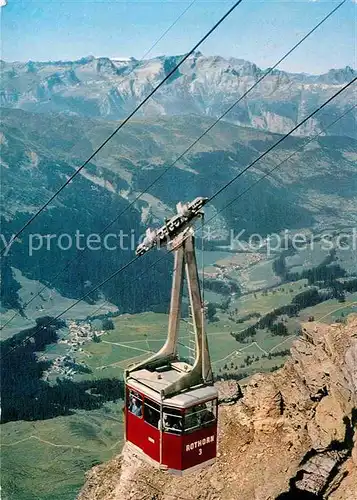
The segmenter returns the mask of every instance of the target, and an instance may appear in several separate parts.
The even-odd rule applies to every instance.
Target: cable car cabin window
[[[183,426],[183,417],[180,411],[172,408],[164,407],[163,410],[163,424],[162,428],[163,432],[177,434],[182,434]],[[159,426],[160,428],[160,423]]]
[[[144,406],[144,420],[149,424],[157,428],[159,427],[160,413],[160,408],[158,404],[150,400],[145,397]]]
[[[131,390],[129,390],[128,401],[127,400],[128,409],[130,412],[138,417],[142,418],[142,414],[143,402],[142,397],[138,392]]]
[[[207,427],[215,423],[217,416],[217,401],[213,400],[189,408],[185,411],[184,425],[184,429],[185,433],[189,433],[194,431],[200,428]]]

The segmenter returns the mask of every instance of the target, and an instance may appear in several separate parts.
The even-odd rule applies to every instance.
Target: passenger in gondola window
[[[200,412],[200,421],[202,426],[206,426],[214,422],[215,422],[214,408],[209,405],[202,405],[202,409]]]
[[[129,395],[128,404],[128,408],[130,412],[137,416],[141,417],[142,415],[142,399],[139,393],[133,392],[135,391],[130,391]]]
[[[180,415],[176,415],[168,414],[169,415],[164,414],[164,431],[176,434],[180,434],[182,430],[182,418]]]
[[[175,433],[181,433],[182,429],[182,423],[180,418],[176,417],[174,417],[171,424],[171,430]]]
[[[159,422],[159,429],[164,431],[165,432],[169,432],[175,434],[181,434],[182,430],[182,419],[180,415],[167,415],[165,412],[163,415],[163,425],[161,425],[161,419]]]
[[[198,428],[200,424],[199,421],[197,413],[196,407],[192,407],[186,410],[185,419],[185,431],[187,432],[192,431],[197,428]]]
[[[141,401],[134,397],[133,400],[132,404],[131,411],[134,415],[141,417],[142,415],[142,406]]]
[[[151,425],[157,428],[158,428],[160,417],[160,412],[158,406],[153,402],[146,399],[145,398],[144,411],[144,420]],[[149,405],[154,405],[152,406]]]

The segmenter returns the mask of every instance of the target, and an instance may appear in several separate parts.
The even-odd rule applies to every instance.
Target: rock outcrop
[[[303,334],[295,343],[292,349],[291,357],[281,369],[271,374],[256,374],[243,389],[243,396],[230,384],[229,389],[220,383],[224,393],[219,414],[219,450],[217,462],[211,467],[184,477],[173,477],[144,463],[125,448],[120,456],[105,464],[93,468],[88,474],[86,483],[78,498],[82,500],[171,500],[175,499],[196,500],[264,500],[307,499],[352,500],[357,498],[357,446],[355,430],[357,415],[357,314],[349,317],[347,324],[326,325],[314,323],[304,325]]]

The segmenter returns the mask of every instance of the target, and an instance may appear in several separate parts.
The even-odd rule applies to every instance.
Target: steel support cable
[[[357,76],[335,93],[314,111],[310,113],[307,117],[302,120],[286,134],[252,162],[242,171],[230,181],[217,191],[215,195],[211,197],[209,201],[211,201],[220,193],[230,185],[239,177],[248,170],[277,146],[301,126],[309,119],[331,102],[339,95],[353,84],[357,80]],[[49,321],[46,325],[39,327],[38,331],[51,325],[52,322],[57,320],[79,303],[84,300],[101,287],[123,271],[137,260],[141,256],[137,256],[112,274],[95,287],[80,298],[54,318]],[[139,275],[139,278],[143,276],[146,272],[165,258],[166,258],[166,253],[165,255],[145,268],[144,272]],[[14,346],[1,357],[0,360],[17,348],[18,346]],[[36,335],[37,331],[35,333],[28,336],[22,341],[20,345],[24,342],[30,339]],[[337,122],[343,115],[333,122],[330,126]],[[350,112],[354,107],[349,110]]]
[[[29,335],[24,338],[20,345],[26,342],[35,336],[40,331],[50,326],[54,322],[58,319],[62,317],[65,313],[72,309],[79,303],[87,298],[101,287],[119,274],[136,261],[140,256],[136,256],[123,266],[101,282],[99,284],[69,306],[59,314],[53,318],[44,325],[42,325],[37,329],[35,333]],[[7,355],[11,353],[14,350],[20,346],[14,346],[5,353],[0,359],[0,361]],[[153,266],[149,266],[148,269],[149,269]]]
[[[214,219],[215,217],[229,206],[231,205],[241,197],[255,187],[258,183],[262,181],[272,173],[283,165],[287,161],[289,160],[295,155],[306,148],[307,145],[314,141],[351,111],[357,107],[357,105],[354,105],[333,121],[325,127],[319,132],[315,135],[307,140],[304,144],[284,159],[249,186],[236,197],[232,200],[207,221],[206,220],[205,225]],[[106,305],[107,301],[106,301],[101,305],[88,317],[92,317]],[[163,257],[159,258],[156,262],[157,264],[167,257],[166,253]],[[147,270],[145,269],[139,276],[138,278],[142,278],[146,274]],[[197,231],[203,230],[201,226]]]
[[[275,166],[258,179],[235,197],[222,208],[204,224],[206,225],[211,221],[223,211],[225,210],[239,199],[245,194],[283,165],[286,162],[301,151],[305,149],[307,145],[316,140],[322,133],[335,124],[345,116],[356,108],[357,104],[350,108],[341,115],[327,126],[320,132],[309,139],[300,147],[281,161]]]
[[[152,51],[159,43],[169,32],[179,21],[186,13],[196,2],[198,0],[192,0],[192,1],[171,24],[160,36],[151,46],[141,57],[138,62],[140,63],[144,61],[144,60]],[[128,79],[130,75],[134,72],[135,68],[134,66],[129,72],[129,73],[122,78],[119,83],[120,85]],[[25,307],[41,293],[47,288],[44,287],[26,304],[22,307]],[[0,331],[16,317],[18,313],[16,313],[7,323],[0,327]],[[54,279],[67,269],[70,264],[74,262],[74,258],[60,273],[56,275]],[[71,153],[78,144],[75,144],[71,149],[69,153]],[[112,225],[112,223],[105,228],[106,229]],[[114,223],[117,218],[112,222]],[[129,208],[128,206],[126,210]],[[120,217],[120,213],[118,217]]]
[[[205,223],[206,224],[211,221],[220,213],[235,202],[245,194],[256,186],[260,182],[262,181],[272,173],[283,165],[287,161],[289,160],[295,155],[306,148],[306,146],[315,140],[323,134],[327,130],[335,124],[350,112],[357,107],[357,105],[354,105],[318,133],[306,141],[301,147],[296,150],[286,158],[284,159],[249,186],[236,197],[232,200],[226,205],[218,212]],[[98,311],[102,309],[106,305],[107,301],[92,313],[90,317],[94,317]],[[167,253],[150,266],[150,268],[157,264],[161,261],[167,258]],[[149,268],[143,271],[139,276],[139,278],[143,277],[146,273]],[[203,230],[201,226],[198,230]]]
[[[274,149],[299,128],[316,114],[339,95],[343,92],[357,80],[357,76],[351,80],[322,104],[301,121],[294,127],[260,155],[252,162],[228,182],[219,189],[216,192],[209,200],[210,202],[214,199],[227,188],[232,184],[246,172],[253,167],[256,163],[262,159],[269,153]]]
[[[163,33],[152,45],[145,53],[142,57],[140,61],[143,61],[148,55],[168,33],[179,21],[194,4],[195,4],[197,0],[192,0],[191,2],[181,13],[175,20]]]
[[[250,87],[231,105],[227,109],[224,113],[217,118],[196,140],[192,143],[167,167],[141,192],[130,203],[126,208],[122,211],[104,228],[103,232],[107,230],[111,226],[152,187],[170,170],[206,135],[237,105],[269,75],[280,64],[326,21],[330,17],[348,0],[344,0],[331,11],[312,29],[302,38],[270,68]]]
[[[159,43],[169,32],[180,20],[186,13],[196,2],[198,0],[193,0],[181,13],[150,47],[141,57],[138,61],[138,63],[144,62],[144,60],[152,51]],[[134,65],[133,68],[120,80],[119,85],[122,85],[126,81],[127,81],[131,74],[135,71],[136,67]],[[78,142],[77,144],[73,146],[69,152],[69,154],[78,146]],[[118,110],[119,109],[116,103],[114,103]]]
[[[141,192],[110,222],[109,222],[99,234],[100,237],[130,208],[152,187],[170,170],[207,134],[237,105],[273,71],[280,64],[326,21],[347,1],[344,0],[335,7],[316,25],[303,37],[269,69],[250,87],[221,115],[187,148],[167,167]],[[58,272],[52,280],[55,280],[73,264],[79,259],[75,257],[63,268]],[[28,301],[23,307],[25,308],[43,292],[48,287],[44,286],[41,290]],[[0,327],[0,331],[10,324],[19,313],[17,311],[5,324]],[[78,258],[82,258],[83,254]]]
[[[12,239],[14,242],[22,233],[43,211],[82,170],[105,146],[130,120],[171,77],[180,67],[195,51],[222,23],[238,6],[243,0],[238,0],[220,19],[181,60],[149,94],[145,99],[138,104],[135,108],[120,124],[108,137],[89,157],[66,181],[41,207],[15,234]],[[0,255],[2,255],[6,250],[6,246],[1,250]]]

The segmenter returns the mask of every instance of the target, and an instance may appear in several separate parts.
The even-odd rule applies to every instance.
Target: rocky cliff
[[[170,476],[151,467],[125,449],[121,455],[106,464],[94,468],[88,473],[87,481],[77,500],[170,500],[174,499],[197,500],[273,500],[314,498],[336,500],[351,500],[357,497],[357,442],[355,432],[357,413],[357,314],[349,317],[346,325],[336,324],[331,326],[314,323],[305,324],[302,335],[294,344],[291,357],[282,369],[270,374],[256,374],[242,390],[233,383],[219,383],[222,396],[219,418],[219,448],[218,459],[215,465],[200,472],[180,478]]]

